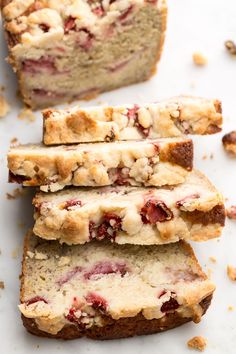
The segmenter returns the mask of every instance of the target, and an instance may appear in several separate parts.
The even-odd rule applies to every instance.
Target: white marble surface
[[[71,354],[77,351],[81,354],[90,353],[102,354],[119,353],[141,354],[152,353],[189,353],[185,342],[194,335],[203,335],[208,339],[207,354],[235,353],[236,321],[236,285],[229,281],[226,274],[227,264],[236,265],[236,222],[228,221],[221,239],[193,245],[206,271],[210,268],[217,288],[212,305],[200,324],[189,324],[174,330],[161,334],[116,341],[96,342],[85,339],[66,342],[36,338],[26,333],[22,325],[17,307],[19,295],[19,280],[22,242],[25,231],[32,223],[31,195],[12,201],[6,200],[6,193],[16,187],[7,183],[6,153],[11,139],[16,136],[20,142],[35,142],[41,139],[41,120],[39,112],[35,122],[29,123],[16,118],[22,103],[16,98],[17,84],[9,66],[4,62],[6,50],[1,32],[0,37],[0,84],[6,85],[6,96],[11,104],[11,114],[0,120],[0,247],[0,278],[5,284],[5,289],[0,291],[0,352],[9,354],[53,353]],[[224,117],[224,133],[236,127],[236,101],[235,97],[236,73],[236,60],[228,55],[224,48],[224,41],[228,39],[236,39],[236,0],[169,0],[169,12],[167,38],[158,73],[151,81],[103,95],[92,102],[97,104],[98,100],[108,103],[145,102],[183,93],[218,98],[223,101]],[[228,199],[227,204],[236,204],[236,161],[227,157],[222,148],[221,141],[222,133],[215,136],[195,138],[195,166],[205,172]],[[206,55],[209,62],[207,66],[202,68],[195,67],[192,62],[193,51],[200,51]],[[217,258],[216,264],[212,264],[209,260],[210,255]],[[227,310],[229,305],[235,306],[235,311],[231,312]],[[19,223],[24,223],[25,227],[19,227]],[[16,251],[16,259],[11,255]],[[212,152],[215,158],[209,158]],[[208,159],[202,160],[203,155]]]

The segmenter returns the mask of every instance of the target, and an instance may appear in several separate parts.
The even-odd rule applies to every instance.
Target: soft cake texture
[[[80,337],[84,335],[105,339],[146,333],[153,333],[170,328],[192,319],[197,323],[209,304],[209,299],[215,288],[202,271],[190,246],[183,242],[162,246],[118,246],[114,244],[93,242],[82,246],[61,246],[55,241],[45,242],[30,234],[26,237],[21,282],[21,304],[19,308],[23,315],[23,321],[29,331],[39,335],[67,338]],[[139,321],[144,321],[146,328],[140,331]],[[126,327],[122,326],[122,320],[126,322]],[[137,325],[136,330],[132,327],[132,323]]]
[[[39,186],[42,191],[56,191],[62,189],[66,186],[102,186],[114,184],[119,184],[157,186],[180,183],[184,181],[188,172],[192,169],[193,155],[193,145],[191,139],[181,138],[172,138],[142,141],[105,143],[83,144],[66,146],[48,147],[41,145],[23,145],[11,148],[8,154],[8,164],[10,172],[10,181],[22,183],[25,186]]]
[[[181,239],[187,239],[202,241],[219,236],[225,221],[225,213],[222,196],[208,180],[204,175],[196,171],[189,174],[185,182],[181,185],[169,188],[108,187],[96,189],[71,189],[55,193],[38,193],[33,201],[35,208],[35,220],[34,233],[45,239],[55,239],[70,244],[82,244],[95,239],[99,240],[106,239],[121,244],[127,243],[145,245],[175,242]]]
[[[89,142],[144,139],[162,138],[169,137],[182,136],[182,134],[212,134],[221,131],[222,119],[221,102],[217,100],[186,96],[180,96],[158,102],[142,105],[131,105],[85,108],[77,107],[62,110],[48,109],[43,112],[44,122],[44,143],[48,145]]]
[[[2,0],[2,11],[9,49],[9,60],[18,76],[21,93],[26,104],[34,108],[45,107],[65,101],[81,98],[88,98],[96,95],[100,92],[111,90],[123,86],[146,80],[154,73],[156,64],[160,57],[166,28],[166,0],[153,1],[139,0],[117,0],[113,1],[101,0],[96,1],[84,0],[65,0],[61,1],[53,0]]]

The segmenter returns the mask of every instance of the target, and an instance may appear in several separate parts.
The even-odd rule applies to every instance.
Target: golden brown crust
[[[38,329],[34,319],[27,318],[22,315],[23,324],[30,333],[38,336],[61,339],[73,339],[80,338],[84,336],[94,339],[98,339],[102,340],[109,339],[114,339],[130,337],[138,335],[153,334],[174,328],[192,320],[192,318],[186,318],[182,317],[176,312],[167,315],[161,319],[157,319],[147,320],[140,314],[132,318],[123,318],[118,320],[114,320],[108,317],[106,320],[107,324],[102,327],[93,327],[84,331],[79,330],[75,325],[70,325],[65,327],[55,335],[49,334]],[[200,305],[203,310],[203,315],[206,312],[211,302],[212,294],[201,301]]]
[[[205,226],[206,226],[210,224],[219,224],[222,226],[226,225],[225,224],[225,209],[224,205],[216,205],[212,210],[205,212],[196,210],[193,212],[182,212],[182,216],[184,219],[189,221],[194,224],[201,224]]]
[[[160,154],[160,159],[163,161],[168,161],[179,165],[188,170],[192,170],[193,166],[193,142],[190,140],[183,143],[179,142],[171,144],[171,145],[167,153]]]

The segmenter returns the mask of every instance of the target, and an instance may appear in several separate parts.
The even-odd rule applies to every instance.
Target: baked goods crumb
[[[210,255],[209,259],[212,263],[216,263],[216,258],[211,256]]]
[[[27,193],[27,189],[25,188],[16,188],[10,193],[6,193],[6,196],[8,200],[14,200],[26,194]]]
[[[18,139],[15,137],[13,137],[10,142],[11,146],[14,146],[18,144]]]
[[[0,86],[0,91],[3,92],[5,91],[5,86],[3,85]]]
[[[212,278],[211,277],[213,270],[210,268],[208,268],[207,271],[208,278]]]
[[[5,96],[0,95],[0,116],[1,118],[7,115],[7,114],[10,110],[10,106],[9,105],[4,97]]]
[[[20,252],[20,248],[18,247],[17,247],[12,251],[11,256],[13,259],[19,258],[18,257]]]
[[[236,268],[232,266],[229,266],[228,264],[227,269],[227,274],[229,278],[233,281],[236,281]]]
[[[188,348],[193,349],[200,351],[204,351],[206,347],[207,343],[207,341],[204,337],[200,336],[196,336],[192,338],[187,342]]]
[[[228,133],[223,136],[222,141],[224,148],[229,154],[236,157],[236,130]]]
[[[0,289],[4,289],[5,287],[5,285],[3,281],[0,281]]]
[[[207,159],[207,155],[203,155],[202,160],[206,160]]]
[[[19,114],[18,117],[18,119],[28,121],[26,122],[31,122],[35,121],[36,118],[31,109],[27,108],[23,108]]]
[[[192,56],[194,64],[198,66],[203,66],[207,65],[208,62],[206,57],[201,53],[199,52],[194,52]]]
[[[214,154],[212,152],[210,155],[210,159],[213,159],[214,158]]]
[[[236,43],[235,45],[234,41],[230,40],[227,40],[225,43],[225,47],[231,55],[236,55]]]
[[[236,220],[236,205],[234,205],[232,206],[226,210],[226,214],[229,219],[231,219]]]
[[[228,305],[228,311],[234,311],[234,307],[230,305],[229,307]]]
[[[18,222],[18,227],[21,229],[25,227],[26,226],[24,222]]]

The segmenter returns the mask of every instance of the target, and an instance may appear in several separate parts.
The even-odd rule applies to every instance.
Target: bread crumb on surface
[[[12,146],[19,144],[18,143],[18,138],[14,137],[10,140],[11,147]]]
[[[226,152],[228,152],[231,156],[236,157],[236,130],[234,130],[224,135],[222,139],[223,146]]]
[[[233,281],[236,281],[236,268],[232,266],[228,265],[227,268],[227,274],[229,278]]]
[[[236,43],[235,45],[234,41],[230,40],[226,40],[228,41],[225,41],[225,47],[231,55],[236,55]]]
[[[1,95],[0,96],[0,116],[1,118],[7,115],[7,114],[10,110],[10,107],[5,98]]]
[[[236,220],[236,205],[233,205],[235,206],[231,206],[230,208],[227,208],[226,213],[227,217],[230,219]]]
[[[210,155],[210,159],[214,159],[214,154],[212,152]]]
[[[207,155],[203,155],[202,160],[206,160],[207,159]]]
[[[234,307],[230,305],[229,307],[228,305],[228,311],[234,311]]]
[[[194,64],[198,66],[204,66],[208,63],[207,59],[203,54],[199,52],[194,52],[192,56]]]
[[[211,268],[208,268],[207,271],[207,275],[209,279],[211,278],[213,271]]]
[[[27,189],[25,188],[16,188],[10,193],[6,193],[6,196],[8,200],[14,200],[26,194],[27,193]]]
[[[24,222],[18,222],[18,224],[17,224],[20,229],[24,228],[26,226]]]
[[[20,112],[18,116],[18,119],[28,121],[26,122],[31,122],[35,121],[36,118],[31,109],[27,108],[23,108]]]
[[[196,336],[192,338],[187,342],[188,348],[193,349],[200,351],[204,351],[206,347],[207,343],[207,341],[204,337],[200,336]]]
[[[5,287],[5,285],[3,281],[0,281],[0,289],[4,289]]]
[[[209,256],[209,260],[213,263],[216,263],[216,258],[211,256],[210,258]]]
[[[20,247],[17,247],[12,251],[11,256],[14,260],[15,259],[19,256],[20,251]]]

